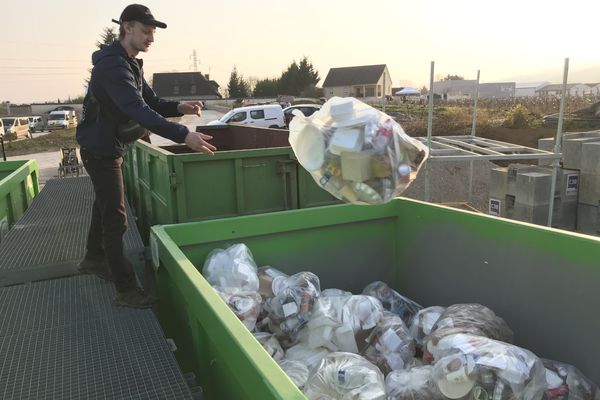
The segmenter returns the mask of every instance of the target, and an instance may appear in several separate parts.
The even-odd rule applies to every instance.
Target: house
[[[549,84],[537,89],[536,92],[540,97],[549,96],[561,96],[563,84]],[[582,96],[591,92],[591,88],[585,84],[577,83],[567,84],[567,91],[568,95],[573,96]]]
[[[589,83],[585,84],[591,89],[591,94],[596,96],[600,96],[600,83]]]
[[[494,98],[499,99],[513,98],[515,95],[515,82],[495,82],[491,83],[479,83],[479,99],[492,99]]]
[[[474,96],[477,80],[444,80],[444,81],[433,82],[433,90],[434,94],[438,95],[444,100],[449,101],[470,99]]]
[[[371,97],[382,97],[383,93],[387,96],[392,96],[392,81],[387,67],[384,63],[379,65],[374,65],[331,68],[328,73],[323,84],[324,96],[328,99],[335,96],[344,97],[350,96],[358,98]]]
[[[203,75],[199,72],[179,72],[175,73],[154,73],[153,78],[152,87],[158,96],[170,100],[203,100],[218,99],[222,98],[219,92],[219,85],[214,81],[210,80],[208,75]]]
[[[536,90],[551,83],[547,81],[543,82],[538,82],[516,83],[515,86],[515,97],[519,98],[526,97],[536,97]]]

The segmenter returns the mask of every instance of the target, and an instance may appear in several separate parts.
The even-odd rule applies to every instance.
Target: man
[[[200,114],[201,102],[170,102],[159,98],[147,84],[143,75],[142,60],[134,58],[141,52],[147,52],[153,42],[156,28],[167,28],[165,23],[155,20],[147,7],[136,3],[125,7],[118,22],[120,26],[119,40],[92,54],[93,67],[87,94],[84,100],[83,118],[77,129],[76,137],[81,148],[81,157],[93,183],[95,195],[91,224],[88,235],[85,256],[80,265],[80,272],[94,274],[104,279],[114,281],[117,293],[116,301],[118,305],[140,308],[151,307],[156,300],[137,287],[133,266],[124,256],[122,239],[127,227],[122,170],[123,155],[129,142],[144,136],[148,130],[179,143],[184,143],[193,150],[211,154],[217,149],[207,142],[212,136],[189,131],[185,126],[169,121],[164,118],[186,114]]]

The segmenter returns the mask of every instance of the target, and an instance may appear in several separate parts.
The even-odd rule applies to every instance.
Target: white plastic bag
[[[361,356],[349,353],[336,352],[324,357],[318,367],[312,370],[304,388],[304,393],[308,399],[315,400],[385,400],[386,396],[384,379],[383,375],[379,369]]]
[[[255,329],[257,320],[261,310],[262,298],[257,292],[242,292],[226,288],[214,287],[214,289],[220,296],[234,313],[246,327],[249,331],[253,331]]]
[[[333,97],[323,105],[321,109],[309,117],[296,113],[290,124],[289,140],[299,162],[312,176],[319,185],[341,200],[353,203],[379,204],[388,201],[402,193],[415,178],[420,168],[428,156],[428,150],[426,146],[406,134],[398,123],[387,115],[354,98],[345,98]]]
[[[433,370],[431,366],[422,366],[404,370],[395,370],[387,375],[385,381],[388,400],[440,400],[444,399],[433,379]]]
[[[277,361],[281,360],[284,356],[284,352],[280,344],[277,339],[273,334],[265,332],[257,332],[252,334],[272,358]]]
[[[216,249],[210,252],[205,261],[203,268],[202,273],[206,280],[214,287],[243,292],[257,292],[259,288],[259,282],[257,274],[257,268],[249,248],[243,244],[235,244],[225,249]]]
[[[309,375],[309,371],[307,366],[302,362],[285,359],[282,359],[279,363],[279,365],[282,369],[290,378],[299,389],[303,388],[307,380]]]
[[[386,283],[379,281],[375,281],[366,286],[361,294],[372,296],[378,299],[386,310],[396,314],[408,325],[414,316],[423,307],[410,299],[400,294],[391,288]]]

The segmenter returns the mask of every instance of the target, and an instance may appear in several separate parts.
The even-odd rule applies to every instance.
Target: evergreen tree
[[[237,68],[234,66],[233,70],[232,70],[227,88],[228,90],[229,98],[240,98],[240,87],[239,89],[240,84],[239,77],[237,72]]]

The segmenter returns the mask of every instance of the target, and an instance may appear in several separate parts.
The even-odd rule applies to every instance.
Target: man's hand
[[[194,114],[200,116],[201,116],[202,104],[202,102],[198,101],[189,101],[187,102],[180,102],[177,107],[178,112],[182,114]]]
[[[193,150],[212,155],[218,149],[214,146],[206,141],[212,139],[212,136],[202,133],[189,131],[185,138],[185,144]]]

